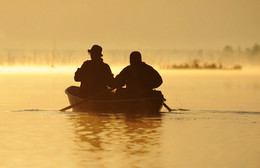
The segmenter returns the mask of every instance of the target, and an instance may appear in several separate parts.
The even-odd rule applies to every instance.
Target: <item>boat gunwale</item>
[[[119,99],[103,100],[99,100],[91,99],[91,98],[87,101],[92,102],[130,102],[139,101],[154,100],[158,99],[163,100],[163,97],[150,97],[146,98],[138,98],[132,99],[134,98],[130,99]],[[68,92],[68,89],[71,87],[68,87],[65,91],[65,93],[69,96],[79,100],[80,101],[86,100],[89,98],[84,99],[74,95]]]

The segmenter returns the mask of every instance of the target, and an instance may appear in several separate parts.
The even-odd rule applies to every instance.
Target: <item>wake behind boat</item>
[[[148,97],[147,96],[139,98],[130,98],[124,99],[120,98],[115,94],[111,97],[113,98],[105,99],[99,99],[95,98],[91,99],[91,98],[84,99],[77,96],[77,92],[79,87],[74,86],[70,86],[64,91],[67,95],[73,111],[78,112],[115,112],[122,113],[120,112],[135,113],[159,113],[163,105],[164,99],[162,93],[159,91],[153,91],[152,95]]]

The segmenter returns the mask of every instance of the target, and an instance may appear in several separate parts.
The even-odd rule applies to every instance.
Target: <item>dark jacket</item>
[[[126,67],[117,75],[115,79],[116,85],[117,88],[121,88],[122,86],[126,85],[127,90],[135,92],[144,91],[150,91],[155,88],[159,87],[162,83],[163,82],[161,77],[159,73],[152,67],[143,62],[139,64],[134,66],[132,65],[130,65]]]
[[[108,64],[104,63],[102,58],[95,60],[89,60],[85,61],[82,65],[75,73],[74,80],[77,81],[81,81],[79,97],[85,97],[92,96],[99,93],[104,92],[109,88],[107,87],[113,87],[113,79],[114,81],[113,75],[110,68]]]

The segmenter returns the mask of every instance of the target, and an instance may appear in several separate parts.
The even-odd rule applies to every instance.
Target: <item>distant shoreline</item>
[[[227,66],[220,63],[219,64],[215,63],[206,63],[200,64],[198,60],[193,60],[193,62],[189,64],[187,63],[179,64],[175,64],[165,65],[158,67],[161,69],[178,69],[182,70],[184,69],[201,70],[241,70],[242,68],[242,66],[238,64],[232,65]]]

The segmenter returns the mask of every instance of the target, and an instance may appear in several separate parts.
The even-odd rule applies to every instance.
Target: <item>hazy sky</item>
[[[0,0],[0,48],[10,47],[21,48],[38,48],[51,47],[55,41],[58,48],[87,48],[96,43],[101,45],[105,48],[163,48],[186,49],[221,49],[227,44],[237,47],[250,47],[255,43],[260,43],[260,0],[152,0]]]

